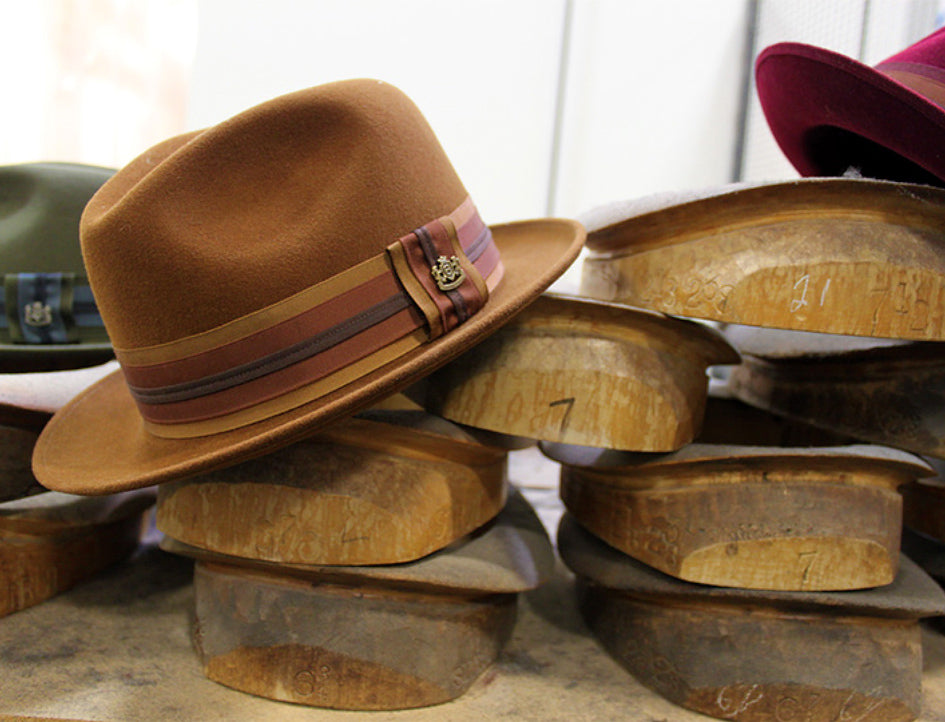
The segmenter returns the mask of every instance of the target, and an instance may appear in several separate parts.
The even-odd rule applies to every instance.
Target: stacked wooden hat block
[[[576,529],[597,544],[585,557],[609,553],[614,564],[642,569],[662,582],[631,581],[615,586],[592,564],[570,564],[585,589],[585,618],[611,651],[645,683],[680,704],[724,719],[763,720],[801,713],[804,719],[914,719],[921,710],[921,656],[917,619],[945,612],[945,598],[917,567],[901,557],[902,488],[934,473],[928,463],[903,448],[864,444],[841,428],[818,429],[745,406],[725,392],[706,402],[704,368],[736,361],[703,327],[685,328],[660,312],[730,323],[768,325],[809,332],[927,339],[945,334],[912,296],[926,294],[933,303],[945,286],[942,226],[945,192],[918,187],[903,195],[896,184],[836,179],[737,188],[628,215],[590,231],[580,298],[546,296],[487,343],[432,376],[413,396],[429,409],[461,423],[542,440],[542,450],[562,465],[560,490],[567,512],[566,529]],[[865,305],[858,288],[888,282],[903,299]],[[689,400],[689,417],[668,411],[682,406],[664,402],[674,395]],[[723,639],[733,663],[713,664]],[[746,608],[754,615],[738,632],[732,624]],[[807,663],[808,650],[816,648],[823,667]],[[848,676],[830,671],[832,666],[845,666]]]
[[[829,625],[853,616],[875,636],[897,614],[910,620],[942,613],[942,598],[911,590],[897,597],[899,586],[922,572],[899,558],[902,517],[901,488],[914,488],[934,473],[925,461],[903,450],[924,451],[889,435],[857,435],[849,425],[831,423],[830,413],[871,419],[889,412],[887,402],[864,408],[912,381],[888,382],[896,373],[880,358],[857,403],[838,403],[843,385],[861,382],[857,367],[840,368],[810,360],[802,374],[833,399],[789,418],[818,424],[822,432],[808,427],[794,440],[807,448],[785,448],[786,431],[806,424],[754,419],[764,414],[741,409],[727,428],[716,415],[705,428],[712,446],[695,445],[658,460],[600,455],[568,465],[567,451],[550,450],[565,461],[561,493],[574,519],[599,540],[665,573],[667,595],[743,606],[783,616],[785,603],[778,595],[794,596],[788,607],[808,605],[821,621],[807,626],[805,646],[821,648],[819,658],[833,660],[818,673],[805,676],[804,652],[787,641],[794,634],[773,620],[766,625],[771,655],[754,658],[748,636],[733,644],[742,665],[724,666],[711,684],[692,666],[683,663],[675,685],[661,685],[639,664],[618,653],[628,667],[672,700],[721,718],[753,720],[783,715],[791,704],[810,719],[838,719],[854,713],[865,719],[914,719],[920,712],[921,651],[915,629],[906,666],[891,646],[878,645],[865,662],[861,653],[842,663],[836,656],[842,638]],[[939,220],[945,211],[945,193],[936,189],[872,181],[819,179],[739,188],[626,216],[590,234],[582,291],[596,297],[729,324],[781,328],[783,346],[825,342],[828,333],[866,338],[857,343],[895,349],[944,337],[937,312],[945,282],[942,270],[945,246]],[[609,642],[620,636],[613,616],[641,620],[652,613],[617,600],[648,595],[647,584],[636,578],[619,589],[600,579],[597,567],[578,564],[576,570],[596,601],[585,604],[587,621]],[[737,335],[727,335],[744,359],[730,371],[729,391],[767,410],[781,410],[741,391],[755,358]],[[848,668],[874,663],[884,665],[886,681],[835,677],[828,667],[841,664]],[[879,607],[858,609],[863,594],[876,595]],[[849,445],[852,440],[888,444],[896,448]],[[672,653],[653,638],[644,647]],[[615,506],[623,510],[622,524],[612,521]],[[623,640],[629,648],[631,636],[649,634],[638,628]],[[930,397],[921,393],[911,403],[925,404]],[[681,617],[674,624],[706,624]],[[872,341],[872,337],[892,337],[900,342]],[[689,495],[691,504],[683,508],[679,495]],[[699,485],[680,491],[696,475]],[[714,531],[714,545],[703,540]]]
[[[607,546],[566,515],[559,529],[558,542],[561,555],[578,576],[580,603],[585,619],[606,649],[641,682],[678,704],[717,718],[742,720],[803,719],[824,722],[845,719],[894,721],[915,719],[921,710],[922,653],[918,618],[942,613],[945,594],[914,564],[905,558],[895,583],[885,588],[858,591],[810,593],[733,589],[685,583],[662,574]]]
[[[462,694],[497,657],[515,625],[518,593],[538,586],[549,575],[553,559],[550,542],[535,514],[519,494],[507,495],[505,450],[481,444],[454,425],[418,410],[374,410],[262,458],[193,478],[162,485],[158,505],[158,528],[166,534],[163,548],[196,559],[194,642],[206,676],[227,686],[264,697],[318,707],[366,710],[402,709],[443,703]]]

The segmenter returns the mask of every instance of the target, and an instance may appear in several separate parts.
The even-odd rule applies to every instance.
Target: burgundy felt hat
[[[829,50],[798,43],[780,43],[766,48],[755,61],[756,82],[759,98],[771,131],[786,156],[803,176],[842,175],[852,167],[865,177],[940,185],[945,184],[945,27],[873,67]]]

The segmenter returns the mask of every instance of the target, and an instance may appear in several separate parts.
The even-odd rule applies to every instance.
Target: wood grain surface
[[[921,711],[922,646],[918,619],[945,612],[945,594],[913,563],[905,559],[892,585],[860,591],[814,593],[733,589],[689,583],[669,577],[605,545],[566,514],[558,530],[558,545],[565,563],[576,573],[581,613],[604,647],[641,682],[677,704],[717,718],[756,722],[799,719],[828,722],[850,719],[883,722],[913,720]]]
[[[506,501],[506,452],[418,428],[354,418],[328,431],[256,460],[193,478],[159,486],[157,528],[179,541],[211,551],[281,563],[357,565],[408,562],[441,549],[495,517]]]
[[[945,456],[945,416],[940,412],[945,400],[945,343],[914,343],[855,351],[771,358],[746,355],[741,366],[733,369],[729,382],[730,392],[747,403],[780,415],[857,439],[885,444],[941,458]]]
[[[82,498],[51,492],[0,505],[0,615],[5,615],[34,605],[70,588],[107,567],[130,556],[138,546],[143,529],[145,515],[153,503],[153,493],[148,489],[108,497]]]
[[[677,453],[649,459],[641,455],[624,455],[624,465],[590,467],[566,465],[561,470],[560,493],[565,506],[584,527],[612,546],[668,574],[693,582],[733,587],[806,591],[858,589],[891,583],[897,572],[902,521],[902,500],[896,488],[932,471],[923,461],[908,454],[878,447],[826,447],[822,449],[782,449],[694,444]]]
[[[433,413],[465,425],[510,435],[549,441],[641,451],[670,451],[690,442],[701,428],[707,387],[706,369],[709,365],[738,363],[738,356],[716,331],[703,326],[644,311],[571,297],[545,294],[497,333],[425,380],[417,400]]]
[[[853,179],[821,179],[805,182],[774,183],[723,192],[700,200],[642,213],[589,233],[587,244],[592,253],[584,260],[581,293],[597,299],[624,303],[670,314],[732,323],[850,335],[921,340],[945,340],[945,197],[940,189]]]

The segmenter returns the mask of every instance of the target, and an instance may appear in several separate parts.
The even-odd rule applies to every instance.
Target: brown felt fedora
[[[488,335],[532,301],[568,267],[584,242],[584,229],[575,220],[543,219],[489,227],[481,221],[473,202],[419,110],[397,89],[376,80],[355,80],[315,87],[268,101],[207,130],[170,139],[150,149],[119,171],[91,200],[81,221],[80,236],[90,282],[122,370],[89,388],[55,415],[38,441],[33,460],[36,477],[49,488],[76,493],[103,493],[168,481],[227,465],[280,448],[413,382]]]

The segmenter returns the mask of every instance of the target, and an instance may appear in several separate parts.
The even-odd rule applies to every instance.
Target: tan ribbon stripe
[[[504,267],[500,260],[495,266],[491,274],[486,280],[487,287],[491,293],[498,286],[504,275]]]

